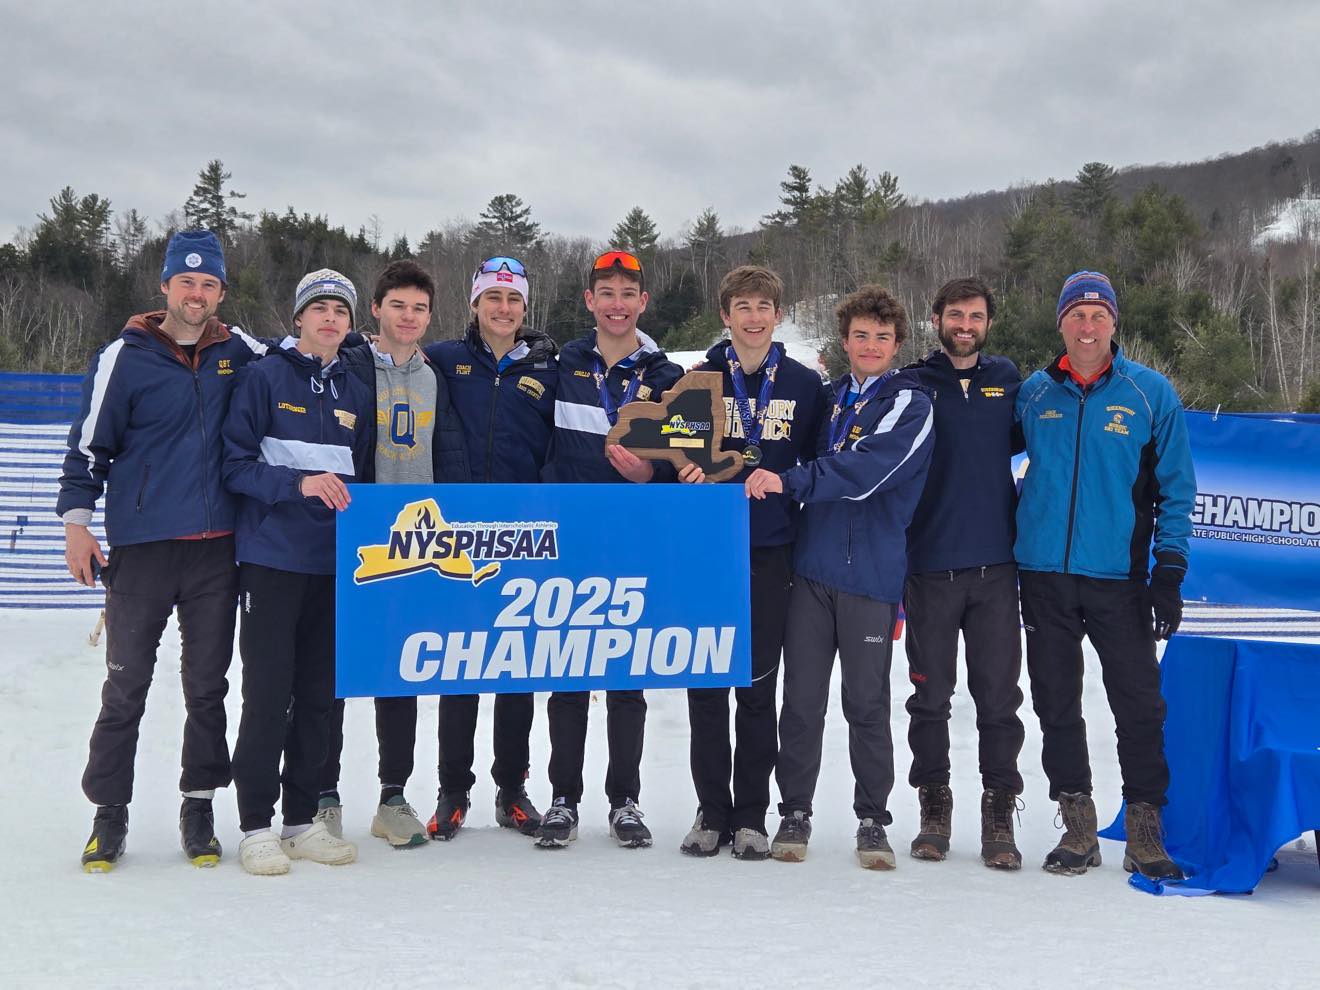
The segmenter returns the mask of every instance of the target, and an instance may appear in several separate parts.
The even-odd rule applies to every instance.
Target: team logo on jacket
[[[231,375],[235,373],[233,368],[231,366],[231,359],[220,359],[218,363],[217,374],[219,376]]]
[[[454,371],[456,375],[470,375],[472,366],[469,364],[456,364]]]
[[[1005,397],[1005,390],[1001,387],[987,386],[980,389],[983,396],[988,399],[1001,398]]]
[[[541,521],[473,522],[447,522],[434,498],[405,504],[391,527],[387,544],[358,547],[359,565],[353,575],[357,585],[432,570],[444,578],[468,582],[476,586],[497,575],[504,560],[558,560],[557,523]]]
[[[1044,420],[1058,420],[1063,419],[1063,414],[1059,410],[1051,408],[1046,410],[1039,415],[1037,419]]]
[[[517,388],[537,400],[542,398],[545,390],[543,384],[534,378],[529,376],[520,376],[517,383]]]
[[[636,398],[641,401],[646,401],[653,393],[651,386],[645,385],[641,385],[638,390]]]
[[[353,430],[356,424],[356,414],[345,410],[337,409],[334,412],[336,418],[340,425],[346,429]]]
[[[1123,421],[1123,412],[1115,412],[1112,417],[1111,421],[1104,427],[1105,431],[1125,436],[1130,435],[1130,429]]]

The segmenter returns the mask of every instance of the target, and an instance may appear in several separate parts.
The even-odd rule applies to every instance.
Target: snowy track
[[[1020,874],[991,873],[979,864],[973,710],[960,694],[954,712],[955,831],[952,858],[943,864],[920,863],[905,856],[916,822],[916,796],[906,785],[905,663],[895,664],[893,717],[900,784],[892,803],[898,870],[891,874],[863,872],[852,855],[851,782],[835,685],[809,859],[801,865],[688,859],[676,851],[695,811],[687,765],[686,707],[681,693],[651,692],[641,803],[658,842],[653,850],[619,850],[608,840],[601,783],[605,760],[603,704],[592,709],[581,839],[565,851],[543,851],[493,824],[491,783],[479,781],[468,826],[453,842],[397,852],[367,835],[375,794],[375,744],[370,702],[349,704],[343,788],[347,835],[359,843],[360,862],[338,869],[297,862],[287,878],[249,878],[236,864],[236,817],[232,790],[217,796],[217,823],[228,854],[218,869],[200,871],[186,864],[177,845],[177,758],[182,717],[176,630],[168,629],[142,735],[127,857],[112,875],[86,876],[77,861],[92,815],[77,786],[100,689],[103,652],[85,645],[93,613],[0,612],[0,764],[5,801],[0,816],[5,851],[0,909],[0,986],[378,986],[387,984],[560,987],[931,986],[956,987],[1315,986],[1320,944],[1310,933],[1320,901],[1320,875],[1313,849],[1281,853],[1282,866],[1251,897],[1153,898],[1126,886],[1119,844],[1101,840],[1105,866],[1080,879],[1049,876],[1037,867],[1057,836],[1039,762],[1039,733],[1030,717],[1022,766],[1028,783],[1018,839],[1028,865]],[[1086,698],[1099,809],[1106,823],[1119,804],[1111,722],[1092,668]],[[435,700],[425,699],[410,798],[427,818],[434,789]],[[546,722],[541,708],[533,732],[532,796],[542,807],[548,798]],[[490,754],[488,701],[479,728],[478,753]],[[231,742],[239,708],[236,661],[230,690]]]

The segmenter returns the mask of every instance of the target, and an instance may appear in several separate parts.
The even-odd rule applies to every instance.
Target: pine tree
[[[614,228],[611,234],[610,246],[615,249],[627,251],[638,257],[646,268],[650,269],[650,263],[654,258],[658,237],[658,230],[652,218],[639,206],[634,206]]]
[[[508,251],[525,250],[536,245],[541,237],[541,225],[531,219],[531,209],[518,195],[507,193],[494,196],[480,215],[476,230],[480,233],[494,237],[501,242],[501,249]]]
[[[41,213],[29,247],[29,262],[34,270],[90,288],[113,263],[113,255],[110,244],[111,202],[94,193],[80,197],[68,185],[49,201],[50,214]]]
[[[1100,220],[1115,196],[1116,170],[1103,162],[1091,162],[1084,165],[1079,171],[1075,179],[1076,184],[1069,197],[1069,207],[1077,217],[1089,220]]]
[[[839,219],[846,222],[873,224],[883,222],[893,211],[905,202],[905,197],[898,192],[898,178],[887,171],[880,173],[873,181],[869,176],[866,168],[861,164],[856,164],[836,185],[833,195],[833,208]]]
[[[767,215],[763,219],[763,225],[770,227],[781,227],[793,224],[800,224],[812,218],[819,206],[818,200],[812,192],[812,180],[808,167],[792,164],[788,167],[788,178],[780,183],[781,194],[780,201],[784,208]]]
[[[246,194],[225,188],[233,173],[225,170],[221,160],[217,159],[208,162],[199,174],[199,179],[184,206],[185,221],[190,228],[209,229],[227,243],[240,222],[253,220],[252,214],[239,211],[231,201],[245,198]]]
[[[147,238],[147,223],[134,207],[118,217],[115,224],[117,246],[120,268],[126,270],[135,261]]]

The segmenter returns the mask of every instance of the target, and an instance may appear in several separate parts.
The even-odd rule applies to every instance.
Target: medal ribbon
[[[844,400],[851,389],[852,377],[843,383],[836,395],[836,400],[832,410],[830,432],[830,448],[833,453],[839,453],[844,447],[849,431],[863,409],[876,395],[886,380],[897,372],[892,370],[881,376],[866,389],[851,406],[844,408]]]
[[[607,381],[607,369],[599,355],[593,355],[593,375],[599,391],[601,405],[611,426],[616,425],[619,407],[634,400],[642,384],[643,370],[635,369],[632,377],[625,388],[621,402],[616,404],[609,392]]]
[[[734,349],[731,345],[726,348],[725,355],[729,367],[735,398],[735,406],[741,422],[745,439],[748,446],[760,446],[768,405],[772,396],[777,369],[781,354],[779,350],[772,345],[765,361],[763,379],[757,400],[757,410],[754,418],[752,413],[744,374]]]

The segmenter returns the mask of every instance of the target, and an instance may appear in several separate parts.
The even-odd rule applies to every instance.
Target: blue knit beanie
[[[1100,305],[1108,309],[1114,321],[1118,323],[1118,309],[1116,297],[1112,284],[1106,275],[1098,272],[1083,270],[1073,274],[1066,279],[1059,296],[1056,314],[1056,326],[1060,325],[1065,314],[1074,307],[1085,304]]]
[[[167,283],[175,274],[192,273],[211,275],[227,285],[227,277],[222,246],[217,236],[209,230],[179,231],[169,239],[161,274],[161,283]]]
[[[352,282],[347,277],[336,271],[329,269],[322,269],[305,275],[296,288],[293,316],[296,319],[307,305],[316,300],[330,298],[339,299],[347,303],[350,311],[350,326],[355,325],[356,290]]]

